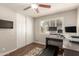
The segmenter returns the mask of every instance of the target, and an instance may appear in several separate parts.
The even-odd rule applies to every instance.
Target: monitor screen
[[[69,27],[65,27],[65,32],[76,33],[77,29],[76,30],[76,26],[67,26]]]
[[[57,31],[57,27],[50,27],[49,26],[48,31]]]
[[[13,28],[13,21],[1,20],[0,21],[0,28],[6,28],[4,29]]]

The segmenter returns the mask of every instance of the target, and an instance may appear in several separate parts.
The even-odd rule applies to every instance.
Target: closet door
[[[25,16],[20,14],[17,14],[16,24],[17,26],[16,25],[17,31],[17,48],[19,48],[25,46]]]
[[[32,18],[32,17],[27,16],[26,19],[25,24],[26,22],[26,27],[25,25],[26,29],[26,34],[25,32],[26,36],[25,35],[26,38],[26,43],[27,45],[32,43],[33,41],[34,43],[34,23],[32,22],[34,22]]]

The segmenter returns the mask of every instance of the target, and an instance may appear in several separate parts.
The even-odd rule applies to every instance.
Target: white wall
[[[77,35],[79,35],[79,8],[77,8]]]
[[[11,9],[8,8],[4,6],[0,6],[0,19],[6,20],[13,21],[14,26],[13,24],[13,29],[0,29],[0,54],[6,52],[19,48],[24,46],[25,45],[32,43],[34,39],[33,34],[34,36],[34,30],[33,32],[34,28],[33,30],[34,26],[33,28],[33,22],[34,22],[32,17],[22,15],[22,14],[16,12]]]
[[[64,22],[64,26],[72,26],[70,25],[75,26],[77,26],[77,10],[75,9],[76,10],[72,10],[58,13],[46,16],[40,17],[35,19],[35,41],[38,42],[42,42],[40,43],[45,44],[45,42],[46,34],[41,34],[40,31],[40,21],[45,20],[50,20],[55,17],[55,18],[58,17],[63,17],[64,19],[63,18]],[[72,34],[73,34],[73,33],[72,32]]]
[[[34,42],[34,21],[32,17],[28,16],[28,18],[26,15],[26,43],[29,44],[33,42]]]
[[[0,28],[0,54],[1,52],[9,51],[9,50],[15,49],[17,47],[17,44],[16,44],[16,13],[8,8],[0,6],[0,19],[3,19],[3,20],[9,20],[9,21],[13,21],[13,23],[14,25],[13,25],[13,29],[2,29]],[[4,48],[6,48],[4,49]],[[4,51],[4,50],[6,50]]]

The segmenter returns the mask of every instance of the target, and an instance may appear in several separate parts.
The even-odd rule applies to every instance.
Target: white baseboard
[[[8,54],[16,50],[21,48],[25,46],[19,47],[19,48],[15,48],[16,49],[11,50],[4,53],[1,53],[0,56],[4,56],[4,55]],[[26,46],[26,45],[25,45]]]
[[[8,51],[4,53],[1,53],[0,56],[3,56],[14,51],[18,49],[19,48],[15,48],[15,49]]]
[[[4,53],[1,53],[0,56],[3,56],[16,50],[20,48],[16,48],[15,49],[8,51]],[[36,43],[38,43],[44,45],[46,44],[38,41],[34,41]],[[27,45],[29,45],[28,43]],[[23,47],[19,47],[21,48]]]
[[[45,43],[37,41],[33,41],[36,43],[40,43],[39,44],[45,45]]]

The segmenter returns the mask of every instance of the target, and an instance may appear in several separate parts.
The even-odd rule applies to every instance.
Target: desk
[[[64,41],[63,39],[63,43],[64,55],[67,56],[79,56],[79,44],[78,43],[74,43],[69,40],[65,39]]]
[[[61,39],[63,38],[53,37],[47,37],[46,40],[46,47],[51,44],[55,46],[57,46],[63,49],[64,49],[64,51],[63,55],[66,56],[79,56],[79,43],[76,43],[70,42],[70,40],[66,38]],[[49,41],[50,41],[50,42],[49,43]]]

